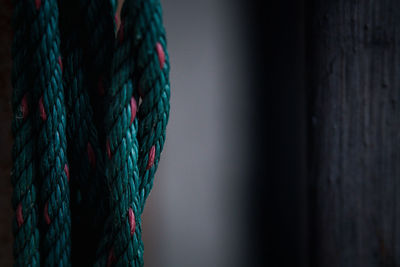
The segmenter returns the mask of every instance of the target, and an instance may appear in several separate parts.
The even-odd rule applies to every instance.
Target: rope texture
[[[37,201],[36,167],[34,162],[35,144],[36,135],[34,129],[34,123],[32,114],[32,95],[29,91],[30,85],[30,70],[31,64],[24,64],[31,61],[31,55],[28,50],[30,46],[24,44],[29,41],[30,22],[24,19],[27,15],[23,6],[23,1],[18,1],[14,6],[13,21],[14,35],[12,49],[13,66],[12,67],[12,82],[13,86],[12,105],[14,115],[12,125],[12,130],[14,138],[14,143],[12,152],[13,166],[11,177],[12,184],[14,189],[12,199],[12,205],[15,211],[13,223],[13,231],[15,240],[13,251],[15,261],[14,266],[39,266],[40,264]]]
[[[15,266],[22,266],[143,266],[143,249],[141,216],[146,199],[150,192],[165,140],[165,134],[169,113],[169,60],[166,48],[165,32],[162,24],[161,7],[158,0],[126,0],[122,8],[120,26],[115,39],[114,14],[117,8],[117,1],[75,0],[67,1],[47,0],[14,0],[13,82],[13,106],[14,116],[12,128],[14,137],[12,182],[14,187],[12,203],[16,214],[13,222]]]
[[[31,39],[36,45],[33,50],[32,69],[36,70],[33,88],[36,107],[39,112],[35,112],[35,120],[38,133],[37,146],[38,172],[41,179],[39,204],[41,228],[41,241],[40,252],[43,266],[70,266],[71,247],[70,236],[71,228],[69,200],[69,188],[64,167],[68,166],[66,152],[67,143],[66,136],[66,116],[62,78],[59,28],[58,27],[58,5],[56,0],[43,0],[40,5],[31,2],[25,6],[33,18],[31,33]]]
[[[38,185],[40,189],[37,205],[39,212],[40,246],[41,266],[53,266],[57,265],[70,266],[70,252],[71,248],[70,237],[71,228],[69,202],[69,188],[67,182],[67,177],[64,169],[67,164],[66,148],[67,144],[65,130],[66,124],[64,94],[62,83],[61,58],[59,46],[60,40],[58,24],[58,6],[57,1],[43,0],[38,6],[38,2],[27,1],[22,8],[26,9],[26,16],[31,25],[29,36],[32,44],[28,49],[32,56],[32,65],[30,69],[32,73],[32,108],[35,130],[38,134],[36,141],[35,155],[39,178]]]
[[[134,35],[135,37],[134,48],[136,55],[136,71],[135,76],[138,81],[138,86],[142,99],[139,111],[139,128],[138,137],[140,144],[139,159],[140,185],[139,190],[141,201],[141,207],[143,207],[152,187],[155,173],[159,162],[161,152],[164,146],[167,122],[168,122],[170,106],[169,105],[170,94],[169,75],[169,58],[166,49],[166,44],[165,31],[162,25],[162,12],[159,0],[139,0],[134,2],[134,13],[133,17],[136,17]]]
[[[134,89],[133,77],[134,71],[134,61],[129,59],[133,59],[133,37],[134,25],[131,19],[132,1],[126,0],[121,15],[122,23],[118,33],[111,69],[111,85],[106,94],[106,103],[107,109],[105,118],[106,146],[106,151],[108,158],[106,166],[106,174],[110,192],[110,217],[111,223],[106,224],[104,239],[100,248],[97,265],[102,267],[106,262],[109,266],[114,263],[118,266],[143,266],[143,247],[140,237],[140,227],[135,227],[141,223],[133,218],[140,218],[140,211],[138,210],[137,187],[139,183],[138,158],[138,142],[136,137],[138,125],[136,114],[136,105],[137,93]]]

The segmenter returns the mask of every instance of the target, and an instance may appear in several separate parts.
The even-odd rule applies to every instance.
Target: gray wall
[[[235,1],[216,0],[163,0],[164,20],[167,32],[171,64],[171,113],[167,133],[167,139],[160,166],[155,179],[153,190],[146,205],[144,221],[145,262],[147,266],[186,266],[190,267],[203,266],[243,266],[246,227],[244,212],[246,168],[249,163],[247,158],[249,147],[248,133],[249,97],[245,79],[246,75],[242,21],[240,8]]]

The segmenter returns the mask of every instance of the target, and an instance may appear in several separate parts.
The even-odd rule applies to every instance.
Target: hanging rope
[[[133,78],[134,71],[133,38],[134,25],[131,12],[133,1],[126,0],[121,15],[121,25],[118,32],[111,69],[111,85],[106,94],[106,104],[107,110],[105,118],[106,146],[107,161],[106,168],[106,174],[111,193],[110,200],[110,219],[112,223],[106,225],[104,239],[99,251],[98,266],[103,266],[106,261],[108,266],[114,263],[120,266],[143,266],[142,247],[138,225],[140,221],[140,212],[136,198],[139,182],[138,160],[137,121],[136,115],[137,105],[137,93],[134,87]]]
[[[15,266],[91,266],[143,266],[143,250],[141,216],[145,201],[149,194],[165,140],[165,132],[169,114],[169,63],[159,0],[125,0],[120,17],[113,18],[118,3],[114,0],[78,0],[64,1],[50,0],[16,0],[14,6],[13,81],[13,133],[14,137],[12,182],[14,187],[13,206],[15,213],[13,228],[15,238],[14,252]],[[115,39],[114,29],[121,24]]]
[[[134,23],[135,27],[133,34],[136,37],[134,43],[134,49],[136,56],[135,76],[138,82],[138,86],[142,101],[139,111],[139,127],[138,138],[140,143],[139,160],[140,186],[139,189],[142,209],[153,184],[153,181],[165,140],[165,131],[169,116],[169,101],[170,97],[169,76],[169,60],[166,45],[165,31],[162,25],[162,12],[159,0],[138,0],[134,2],[133,15],[136,19]]]
[[[32,107],[32,92],[28,91],[31,86],[30,80],[31,72],[31,60],[32,54],[28,52],[31,46],[26,44],[29,40],[26,35],[30,30],[30,24],[26,17],[26,12],[23,1],[18,1],[14,8],[13,19],[14,35],[12,49],[13,66],[12,67],[12,79],[13,89],[12,104],[14,115],[12,126],[12,130],[14,138],[14,142],[12,154],[14,164],[13,165],[11,179],[14,189],[12,199],[12,204],[15,211],[15,216],[13,222],[13,231],[15,239],[14,246],[14,252],[15,266],[39,266],[40,262],[39,245],[38,212],[37,214],[37,183],[36,167],[34,161],[36,134],[35,135]]]
[[[33,86],[34,102],[34,117],[38,133],[36,154],[38,171],[40,178],[40,197],[38,205],[41,225],[41,257],[43,266],[50,266],[61,265],[66,266],[70,265],[71,243],[70,237],[71,227],[69,200],[69,188],[67,180],[67,171],[68,167],[66,151],[67,146],[66,133],[66,116],[62,78],[62,65],[60,49],[60,40],[58,22],[58,6],[57,1],[31,1],[24,6],[28,11],[27,17],[33,18],[30,33],[30,38],[35,45],[32,49],[32,70],[36,72]]]

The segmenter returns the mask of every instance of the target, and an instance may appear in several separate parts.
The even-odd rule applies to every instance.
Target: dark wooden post
[[[312,266],[337,267],[399,266],[400,262],[400,92],[400,0],[361,1],[347,0],[315,0],[313,7],[308,15],[309,23],[308,45],[310,100],[311,110],[310,114],[311,172],[311,237],[310,257]]]

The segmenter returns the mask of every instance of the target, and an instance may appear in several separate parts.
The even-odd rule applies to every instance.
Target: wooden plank
[[[308,57],[310,65],[308,76],[310,82],[311,120],[311,132],[310,141],[312,145],[311,170],[311,253],[312,266],[352,266],[398,266],[400,262],[400,177],[400,119],[399,115],[400,79],[400,1],[392,0],[369,1],[339,0],[316,0],[309,14],[310,24]]]

